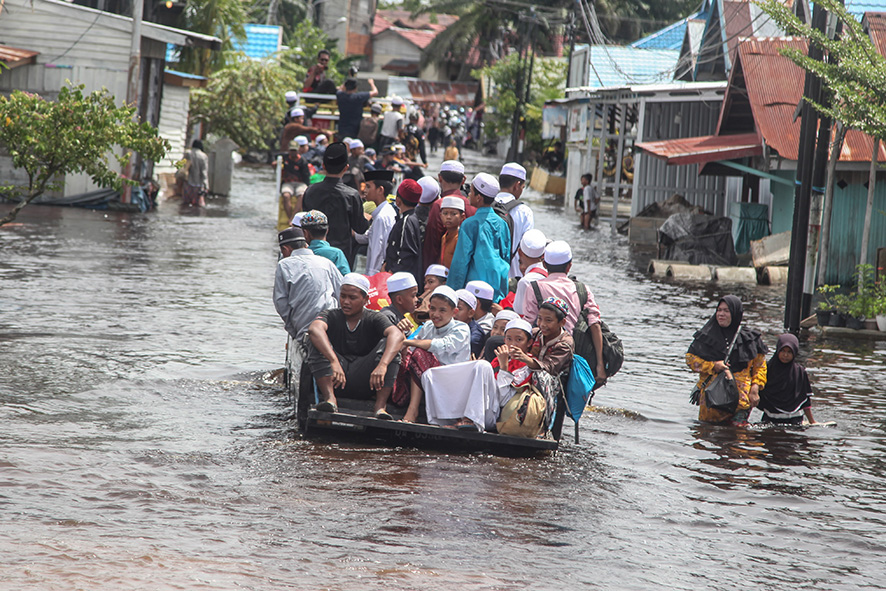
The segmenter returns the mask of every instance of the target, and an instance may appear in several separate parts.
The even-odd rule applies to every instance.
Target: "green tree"
[[[496,136],[509,136],[511,132],[512,118],[517,105],[517,82],[521,65],[519,54],[513,53],[493,65],[472,71],[471,75],[479,79],[486,79],[490,81],[490,90],[487,102],[486,133]],[[536,57],[533,69],[530,90],[530,99],[525,111],[526,133],[525,139],[527,148],[540,152],[543,147],[543,141],[541,137],[542,121],[542,109],[545,101],[563,96],[566,72],[566,64],[563,60]]]
[[[180,62],[178,67],[184,71],[208,77],[212,71],[224,67],[231,57],[232,38],[245,39],[245,30],[243,25],[247,22],[247,10],[242,0],[188,0],[181,16],[181,25],[183,29],[203,34],[216,36],[222,40],[222,51],[213,51],[207,48],[187,47],[181,48]]]
[[[49,101],[38,95],[15,90],[10,96],[0,96],[0,144],[12,159],[13,166],[24,171],[28,178],[27,186],[0,186],[0,192],[4,197],[19,200],[15,208],[0,221],[0,226],[12,221],[24,207],[48,190],[56,190],[64,186],[60,178],[67,174],[87,173],[98,186],[121,189],[124,184],[135,185],[135,181],[124,178],[111,164],[113,158],[121,170],[128,164],[133,151],[154,162],[161,159],[169,148],[169,142],[157,136],[157,130],[148,123],[133,121],[134,107],[115,105],[113,96],[104,89],[83,95],[84,85],[61,88],[57,101]],[[111,151],[116,147],[122,148],[122,153]]]

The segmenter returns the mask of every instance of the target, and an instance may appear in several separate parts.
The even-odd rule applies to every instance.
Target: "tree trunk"
[[[874,138],[874,144],[870,166],[869,181],[866,208],[862,236],[861,250],[858,264],[863,265],[867,263],[867,254],[870,237],[870,229],[876,181],[877,164],[880,142],[880,138]],[[859,273],[859,293],[863,289],[861,273]]]

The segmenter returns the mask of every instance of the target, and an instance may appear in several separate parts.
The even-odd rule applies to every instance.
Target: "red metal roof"
[[[7,67],[11,69],[19,66],[36,63],[36,56],[40,54],[38,52],[2,45],[0,45],[0,62],[4,63]]]
[[[414,102],[433,102],[455,104],[467,106],[473,105],[478,88],[478,83],[448,82],[435,82],[420,80],[411,80],[407,83]]]
[[[655,156],[664,160],[670,165],[703,164],[709,162],[763,155],[763,146],[756,133],[747,133],[721,136],[716,135],[695,137],[640,143],[636,146]]]

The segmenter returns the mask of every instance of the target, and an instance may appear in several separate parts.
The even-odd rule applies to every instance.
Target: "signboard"
[[[567,141],[571,143],[580,143],[588,140],[588,103],[571,104],[568,109],[568,120]]]

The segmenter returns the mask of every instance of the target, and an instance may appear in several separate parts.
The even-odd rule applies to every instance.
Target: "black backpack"
[[[516,255],[519,245],[514,245],[514,223],[510,213],[514,208],[522,204],[521,199],[515,199],[505,204],[503,204],[496,200],[494,201],[492,206],[495,213],[505,220],[508,226],[511,238],[511,260]]]
[[[572,332],[574,343],[574,354],[578,355],[586,360],[592,371],[596,374],[597,357],[590,330],[587,320],[587,312],[584,308],[588,299],[588,294],[586,286],[573,278],[579,300],[580,315]],[[623,343],[615,333],[611,332],[606,324],[601,320],[599,324],[602,332],[603,360],[608,378],[615,375],[623,365],[624,359],[624,352]],[[531,283],[539,308],[543,301],[537,282]],[[594,387],[594,391],[605,384],[598,383]]]

